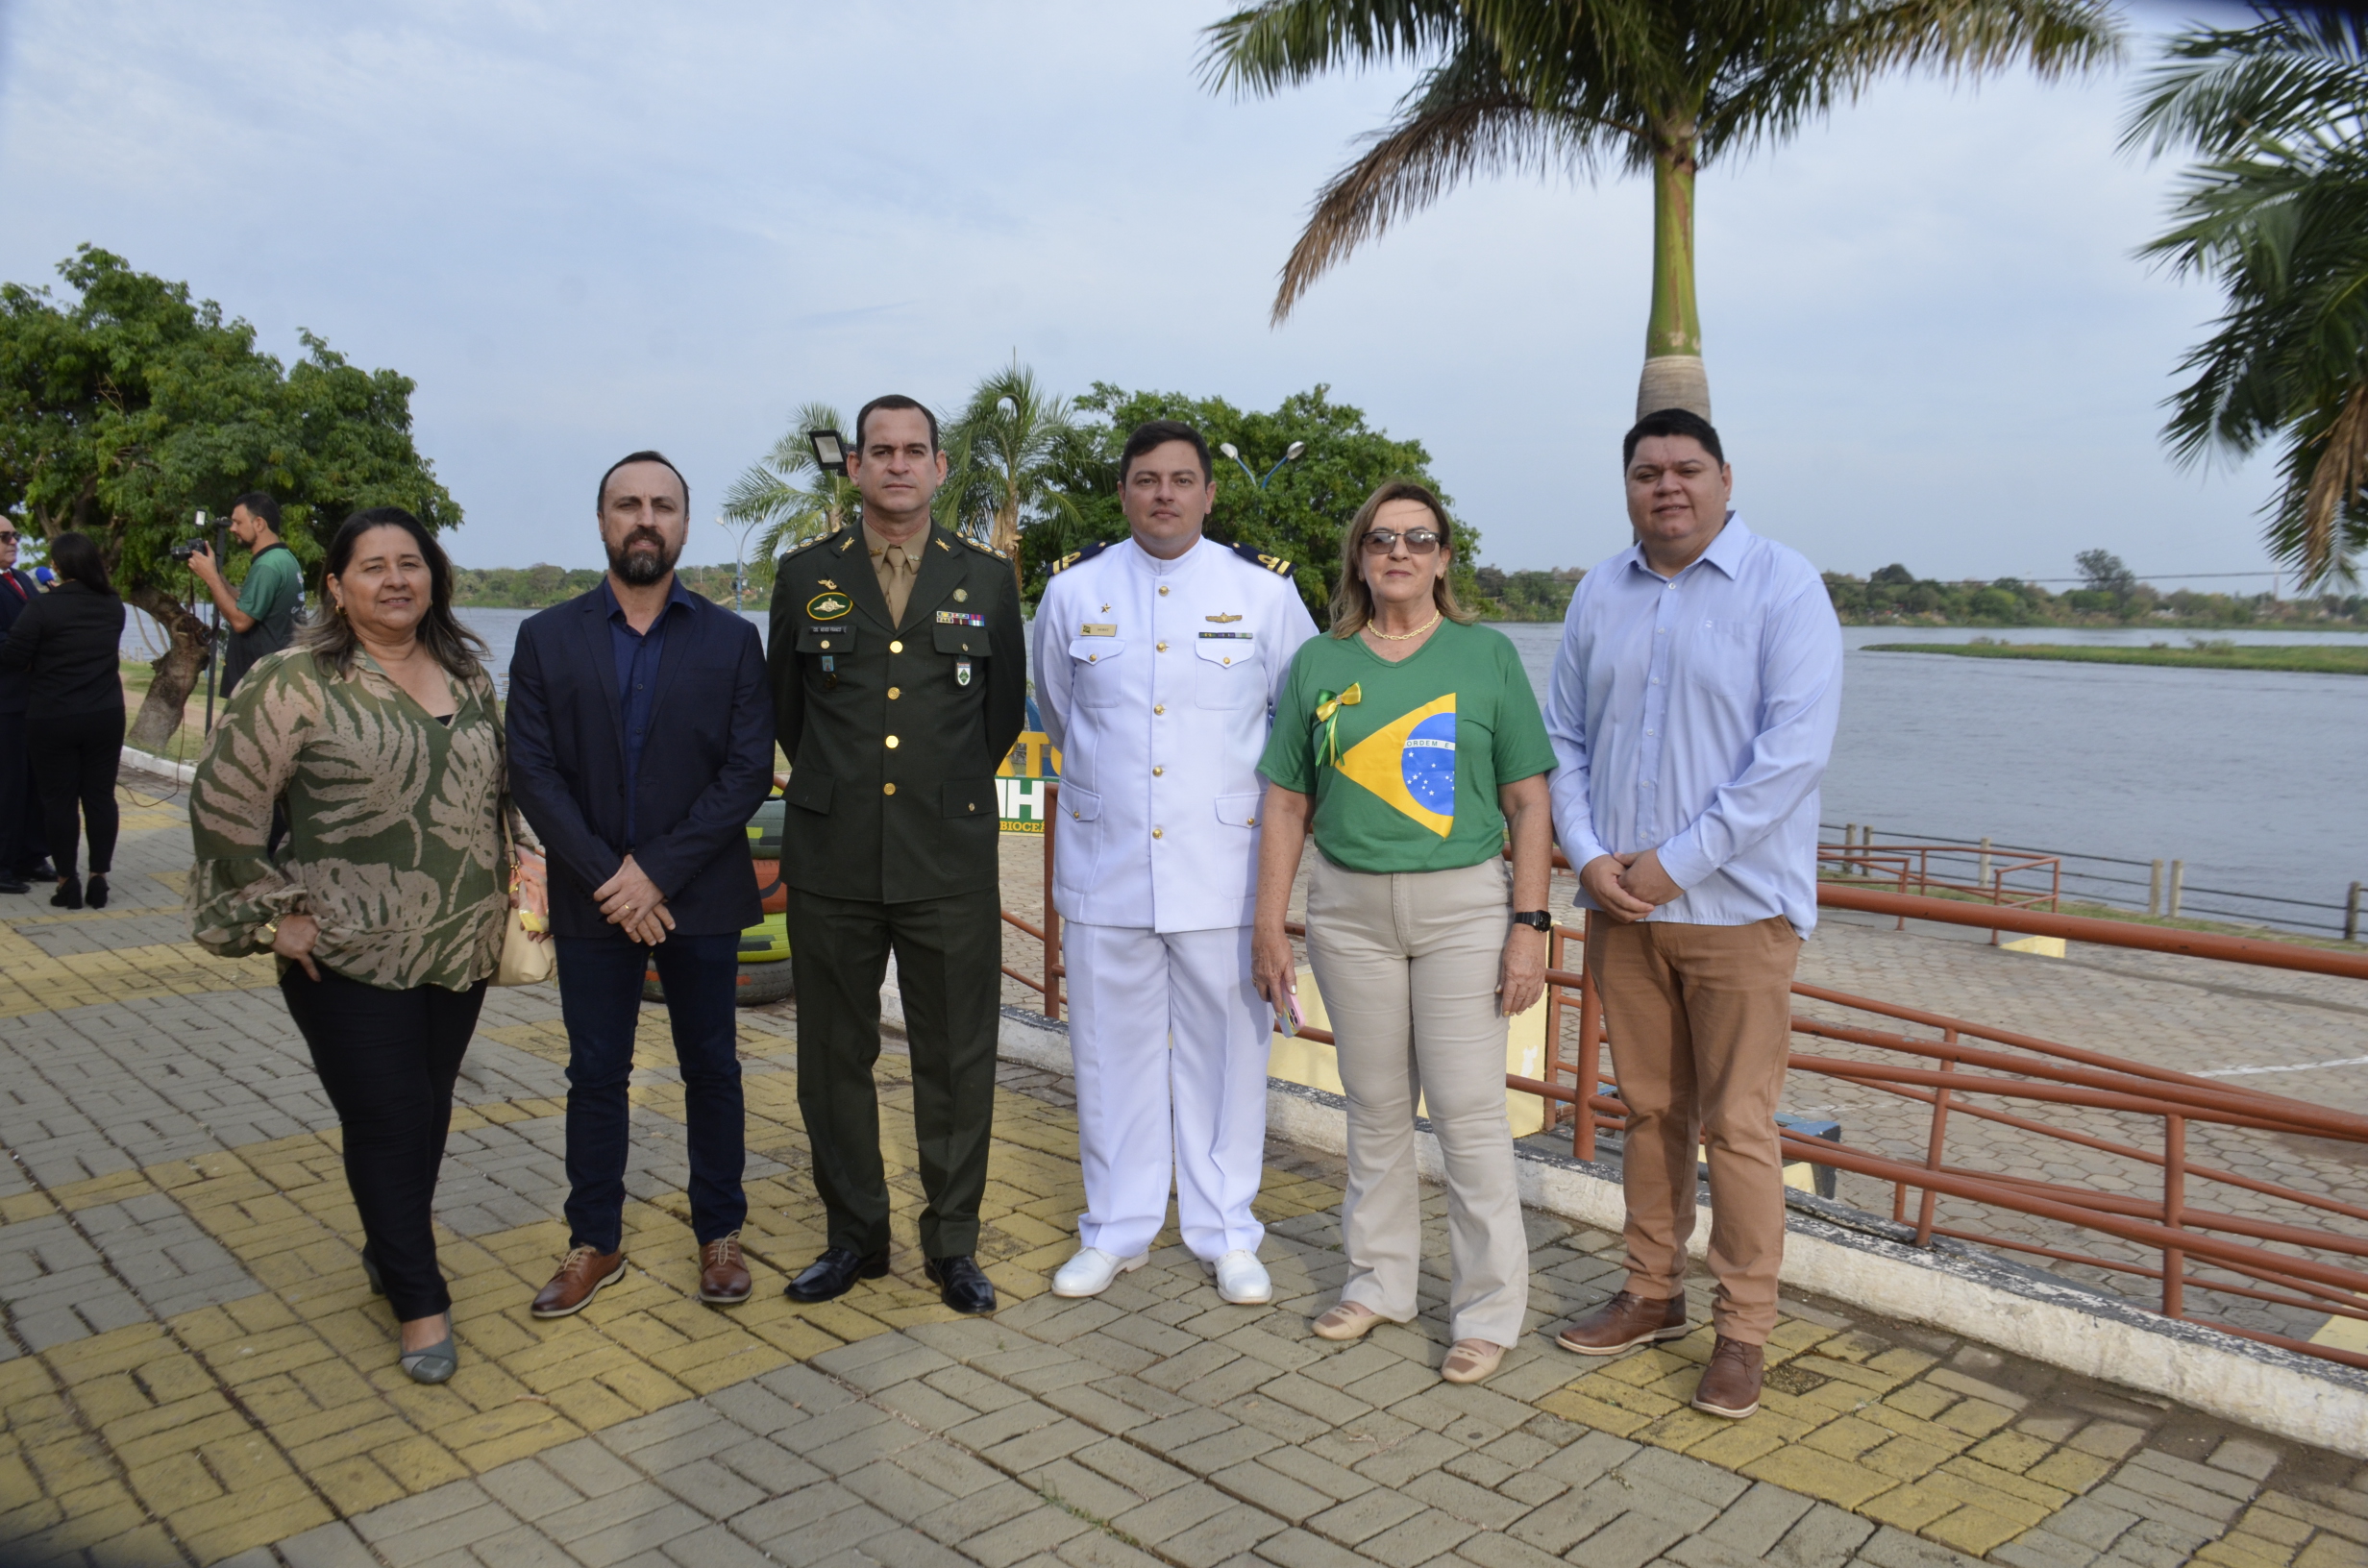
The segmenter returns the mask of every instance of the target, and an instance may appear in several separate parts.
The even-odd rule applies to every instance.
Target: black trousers
[[[46,857],[46,829],[33,777],[24,712],[0,713],[0,880],[12,873],[26,870]]]
[[[114,792],[127,720],[123,708],[92,713],[35,718],[27,722],[27,741],[42,808],[49,854],[62,877],[75,875],[80,837],[86,828],[90,851],[89,870],[93,875],[109,873],[120,825]]]
[[[874,1068],[880,1049],[879,996],[889,952],[896,955],[912,1057],[916,1146],[925,1203],[919,1224],[924,1256],[943,1258],[975,1253],[991,1138],[1000,999],[999,894],[992,887],[973,893],[894,904],[841,899],[792,890],[787,916],[798,1001],[798,1094],[812,1151],[816,1188],[826,1208],[829,1244],[872,1257],[889,1245],[890,1200],[879,1145],[879,1114]]]
[[[430,986],[389,991],[323,969],[317,983],[295,966],[285,966],[280,987],[340,1120],[348,1184],[364,1229],[368,1257],[379,1271],[398,1318],[407,1321],[448,1311],[451,1299],[437,1262],[432,1217],[434,1191],[449,1128],[454,1086],[484,998],[483,981],[461,992]]]

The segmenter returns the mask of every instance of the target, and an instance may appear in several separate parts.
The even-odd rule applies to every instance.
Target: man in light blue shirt
[[[1764,1343],[1774,1327],[1784,1232],[1782,1164],[1775,1121],[1789,1039],[1789,992],[1800,943],[1814,926],[1818,793],[1838,717],[1842,656],[1838,624],[1818,572],[1799,553],[1753,533],[1729,507],[1733,478],[1715,429],[1690,411],[1649,413],[1623,441],[1627,506],[1638,542],[1588,573],[1571,599],[1545,713],[1560,764],[1552,781],[1555,826],[1591,915],[1586,960],[1603,1005],[1627,1123],[1622,1143],[1627,1283],[1609,1302],[1558,1335],[1565,1348],[1598,1357],[1686,1335],[1686,1244],[1693,1225],[1696,1144],[1707,1144],[1714,1211],[1707,1259],[1717,1283],[1712,1314],[1718,1340],[1692,1403],[1709,1413],[1741,1418],[1758,1409]]]

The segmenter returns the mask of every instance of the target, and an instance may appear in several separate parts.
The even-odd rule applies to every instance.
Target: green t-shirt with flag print
[[[1498,800],[1499,786],[1546,772],[1556,762],[1534,692],[1511,640],[1492,628],[1443,621],[1422,647],[1399,664],[1381,659],[1359,638],[1318,636],[1302,644],[1293,659],[1259,772],[1273,784],[1316,797],[1312,834],[1323,855],[1345,870],[1377,874],[1450,870],[1478,864],[1501,853],[1505,821]]]

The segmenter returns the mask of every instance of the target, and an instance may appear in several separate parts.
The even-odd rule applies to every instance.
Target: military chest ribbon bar
[[[1319,691],[1315,721],[1323,727],[1324,737],[1322,750],[1318,759],[1318,766],[1337,765],[1341,756],[1337,741],[1337,720],[1341,706],[1361,705],[1361,685],[1352,683],[1344,692]]]

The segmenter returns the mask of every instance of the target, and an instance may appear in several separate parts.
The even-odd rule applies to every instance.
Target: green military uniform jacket
[[[779,745],[792,763],[781,863],[783,879],[791,888],[844,899],[898,903],[992,888],[998,884],[999,815],[995,775],[1024,725],[1026,679],[1023,614],[1009,559],[931,525],[900,625],[893,625],[859,527],[826,535],[781,557],[771,609],[769,658]]]

